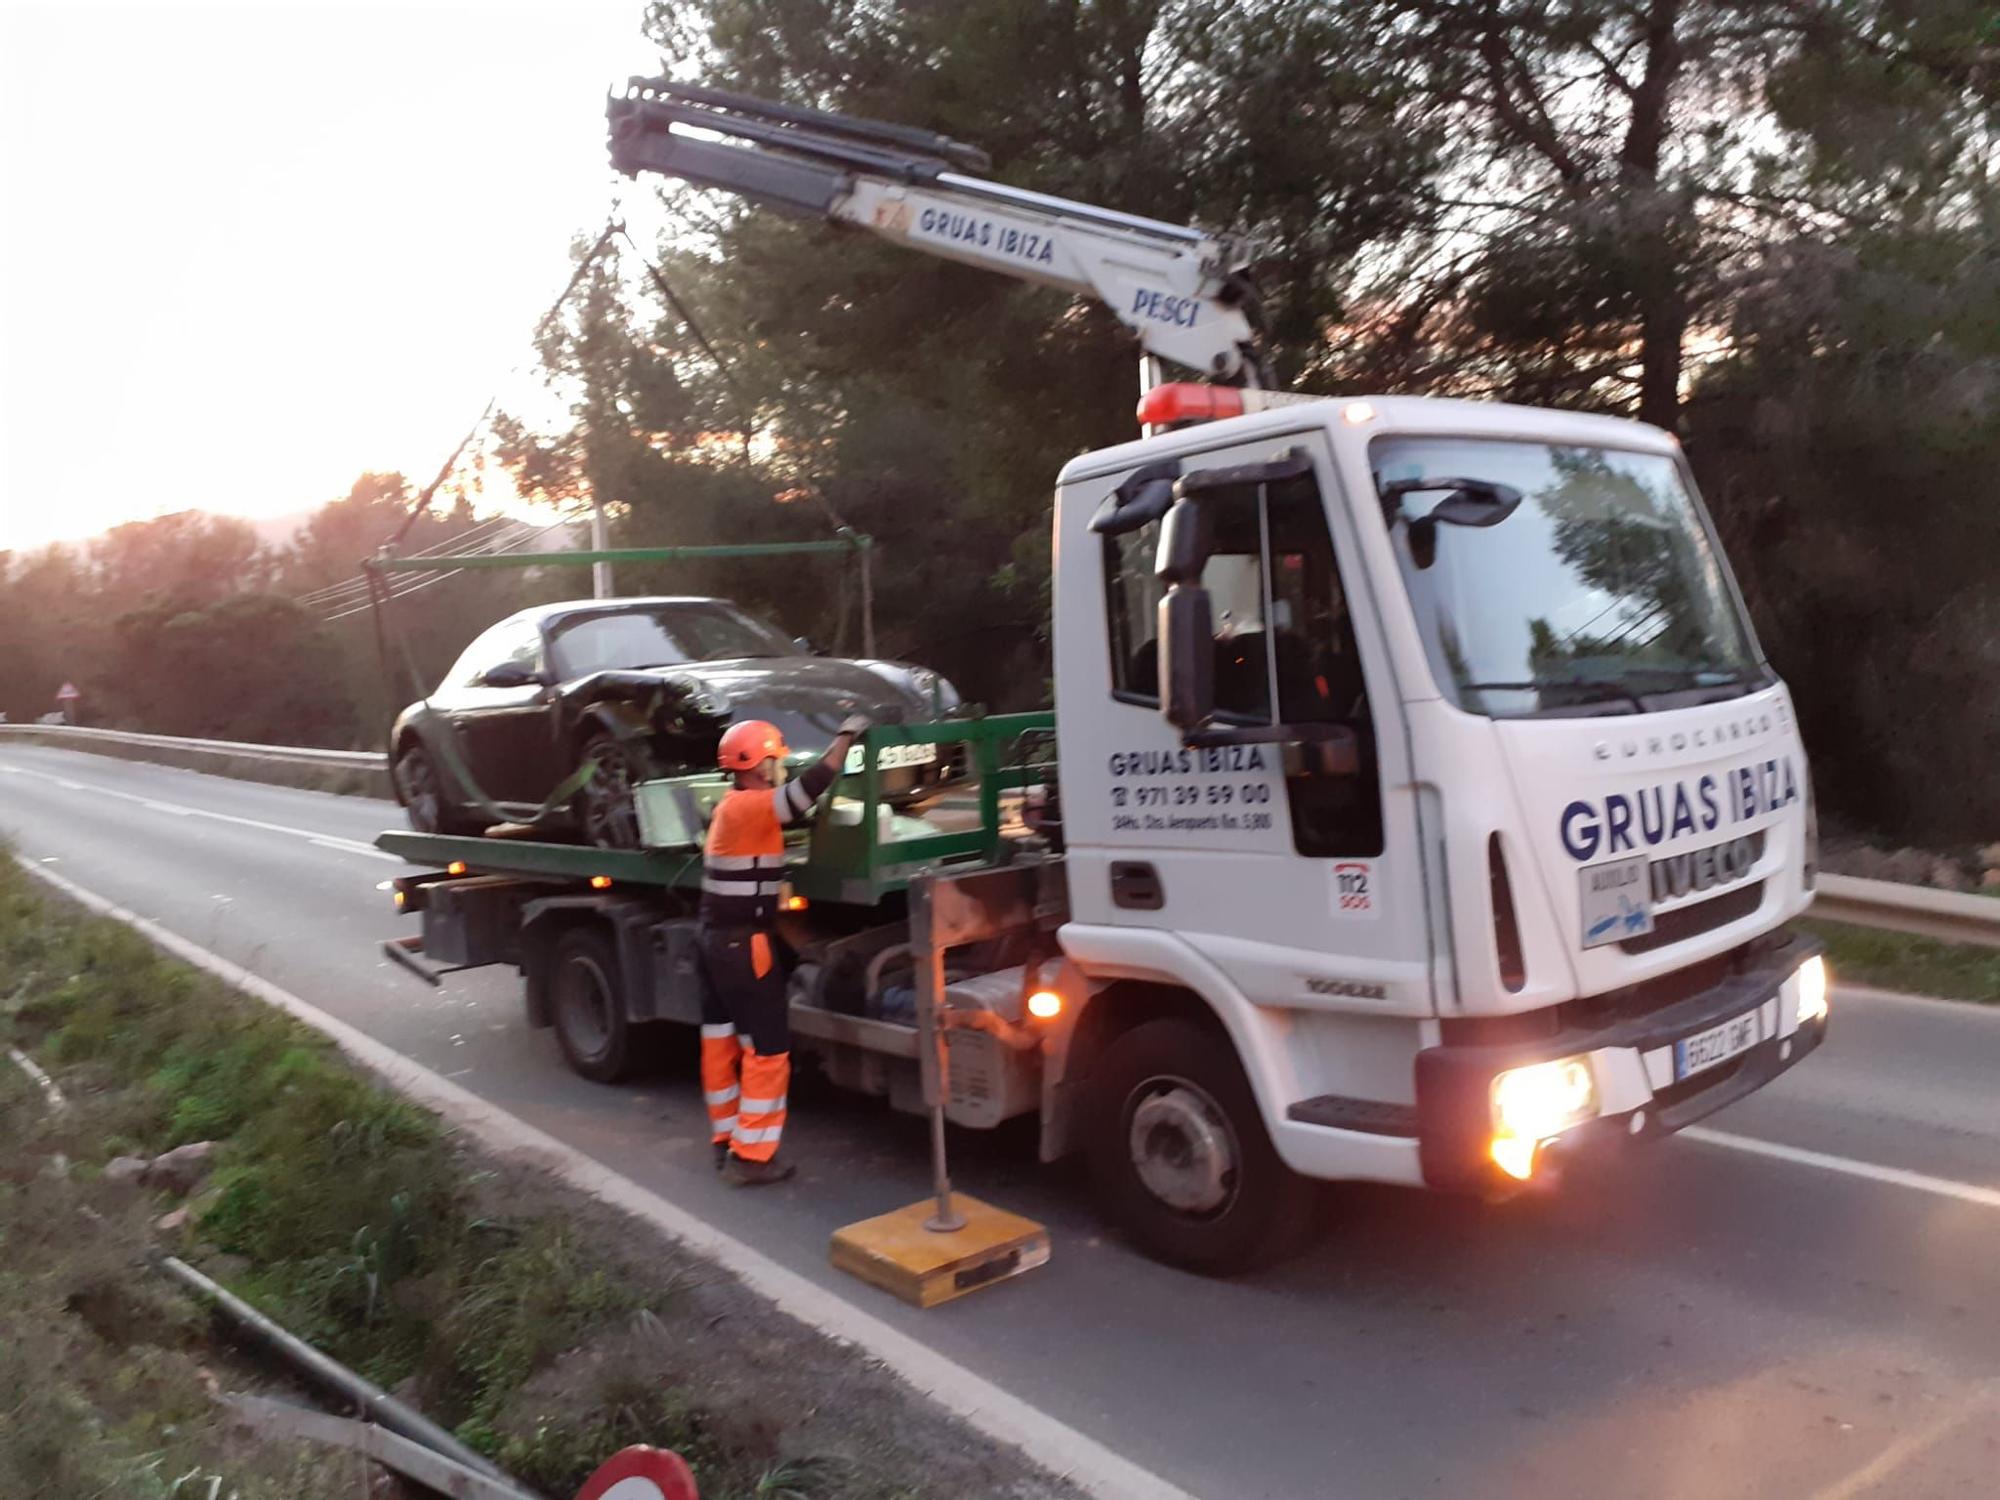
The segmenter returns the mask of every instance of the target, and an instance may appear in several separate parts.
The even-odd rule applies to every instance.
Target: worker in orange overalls
[[[705,974],[701,1069],[717,1167],[743,1185],[779,1182],[793,1174],[791,1165],[775,1159],[786,1116],[790,1042],[786,981],[774,936],[784,861],[783,829],[802,821],[841,773],[850,745],[869,726],[865,717],[851,716],[843,722],[825,755],[793,781],[787,778],[787,747],[778,728],[760,719],[733,724],[722,736],[718,761],[736,784],[716,807],[707,836],[700,921],[700,947]]]

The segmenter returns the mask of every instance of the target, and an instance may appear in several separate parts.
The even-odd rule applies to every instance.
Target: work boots
[[[725,1174],[734,1184],[748,1186],[774,1184],[791,1178],[795,1169],[791,1163],[774,1158],[766,1161],[749,1160],[732,1152],[729,1156],[725,1168]]]

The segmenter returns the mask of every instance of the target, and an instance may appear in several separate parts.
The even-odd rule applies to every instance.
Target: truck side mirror
[[[1161,712],[1168,722],[1184,732],[1206,725],[1214,713],[1214,645],[1211,603],[1207,590],[1197,585],[1173,585],[1158,605],[1158,676],[1161,687]]]
[[[1155,574],[1168,587],[1158,606],[1158,677],[1163,717],[1184,733],[1207,724],[1214,712],[1214,644],[1211,600],[1201,581],[1212,546],[1212,523],[1206,504],[1183,494],[1165,513],[1156,557]]]
[[[1156,576],[1167,585],[1200,585],[1213,546],[1211,518],[1207,503],[1183,496],[1164,515],[1155,561]]]

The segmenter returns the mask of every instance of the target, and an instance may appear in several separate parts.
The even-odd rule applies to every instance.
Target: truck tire
[[[1113,1220],[1145,1253],[1168,1263],[1205,1274],[1232,1274],[1281,1259],[1302,1247],[1318,1197],[1314,1185],[1285,1167],[1268,1137],[1248,1081],[1227,1037],[1183,1019],[1164,1018],[1139,1025],[1114,1039],[1093,1072],[1088,1157],[1093,1178]]]
[[[626,1014],[616,944],[611,933],[597,924],[571,926],[560,934],[550,954],[547,984],[552,1020],[563,1051],[571,1067],[584,1078],[603,1083],[614,1083],[631,1074],[636,1060],[634,1029]]]

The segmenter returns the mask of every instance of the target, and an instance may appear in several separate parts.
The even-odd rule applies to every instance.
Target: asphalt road
[[[39,747],[0,748],[0,831],[20,854],[262,975],[680,1204],[1176,1483],[1215,1500],[1462,1495],[1556,1497],[1994,1496],[2000,1485],[2000,1012],[1836,992],[1829,1045],[1774,1087],[1705,1122],[1713,1131],[1571,1170],[1559,1192],[1490,1206],[1373,1187],[1333,1193],[1324,1237],[1306,1257],[1253,1279],[1214,1283],[1150,1264],[1101,1231],[1079,1175],[1036,1166],[1028,1137],[954,1137],[959,1185],[1050,1225],[1055,1259],[1033,1275],[922,1314],[837,1275],[824,1264],[831,1229],[924,1195],[924,1127],[863,1100],[795,1098],[791,1139],[802,1176],[776,1192],[731,1191],[711,1175],[689,1044],[644,1085],[606,1089],[569,1074],[550,1035],[526,1028],[512,974],[462,974],[432,991],[380,957],[377,942],[400,928],[378,883],[398,867],[368,845],[395,807]],[[1746,1150],[1744,1141],[1838,1158],[1848,1169]]]

